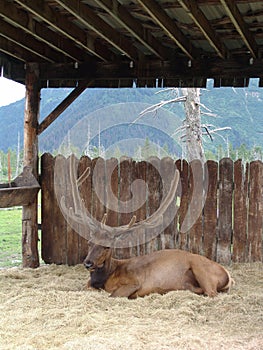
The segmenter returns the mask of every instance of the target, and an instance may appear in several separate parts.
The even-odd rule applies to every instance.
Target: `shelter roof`
[[[213,78],[216,86],[247,86],[250,77],[260,77],[260,86],[263,86],[263,1],[231,0],[107,0],[0,0],[0,65],[5,76],[19,82],[25,82],[25,63],[30,62],[37,62],[40,66],[41,87],[74,87],[82,80],[88,81],[90,86],[99,87],[131,87],[135,84],[140,87],[171,86],[205,86],[207,78]]]

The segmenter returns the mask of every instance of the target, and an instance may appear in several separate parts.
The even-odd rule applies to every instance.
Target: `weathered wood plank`
[[[152,157],[148,159],[147,166],[147,182],[148,188],[147,211],[147,217],[151,216],[159,207],[161,202],[162,196],[162,183],[160,175],[160,159],[156,157]],[[149,253],[158,249],[160,241],[160,235],[157,237],[149,240],[146,245],[146,252]],[[146,231],[146,236],[151,237],[151,232]]]
[[[164,215],[163,221],[164,231],[162,235],[162,249],[174,248],[175,240],[175,224],[174,220],[176,209],[176,199],[167,209]],[[174,176],[176,168],[175,163],[172,158],[166,157],[161,160],[161,175],[163,182],[163,198],[165,198],[170,189],[171,182]]]
[[[107,220],[106,224],[112,227],[117,227],[119,224],[119,200],[118,196],[119,186],[119,164],[117,159],[116,158],[112,158],[107,160],[106,161],[106,186],[105,191],[106,189],[107,216]]]
[[[232,226],[232,215],[233,193],[233,161],[228,158],[222,158],[219,163],[219,207],[218,230],[217,258],[218,262],[225,264],[229,264],[231,260]]]
[[[182,188],[181,183],[181,179],[180,177],[178,184],[178,186],[175,200],[176,200],[175,206],[174,223],[174,246],[177,250],[178,249],[180,248],[179,243],[179,212],[181,200]],[[177,159],[175,163],[175,169],[176,169],[180,172],[182,162],[181,159]]]
[[[58,186],[57,190],[61,192],[64,188],[65,182],[62,175],[64,170],[65,160],[61,155],[54,158],[49,154],[44,154],[42,157],[41,175],[42,197],[41,195],[42,203],[41,207],[42,211],[41,215],[42,219],[42,237],[41,241],[42,253],[42,259],[47,263],[63,264],[67,262],[66,253],[66,228],[67,224],[58,204],[55,189],[55,161],[56,163],[56,169],[58,173],[56,177],[56,186]]]
[[[234,211],[233,234],[233,256],[232,258],[234,262],[246,262],[247,249],[247,231],[248,209],[248,184],[249,166],[247,163],[245,173],[243,167],[242,160],[237,160],[234,164]]]
[[[53,232],[53,224],[54,218],[53,214],[54,192],[54,159],[52,155],[48,153],[44,153],[41,158],[41,216],[42,220],[41,225],[42,230],[41,245],[41,254],[42,258],[45,263],[49,264],[53,262],[53,238],[52,240]]]
[[[190,162],[189,167],[189,196],[191,193],[191,198],[189,198],[189,205],[188,209],[190,214],[189,227],[190,225],[189,234],[189,251],[193,253],[199,254],[203,254],[202,243],[202,239],[203,229],[202,220],[203,212],[202,214],[204,200],[203,195],[204,186],[203,177],[203,166],[200,160],[197,159]]]
[[[124,158],[120,160],[119,168],[120,166],[119,191],[119,209],[120,213],[119,218],[119,226],[125,225],[129,223],[133,215],[133,209],[131,206],[131,201],[132,197],[131,186],[133,180],[132,175],[133,177],[132,167],[133,169],[133,162],[131,158]],[[133,251],[132,247],[128,247],[121,249],[115,249],[115,256],[117,257],[128,258],[132,255]]]
[[[80,196],[84,204],[86,211],[87,209],[87,214],[91,213],[92,197],[92,181],[91,174],[88,175],[80,185],[79,188]],[[85,225],[83,230],[81,230],[79,238],[79,244],[78,248],[79,252],[79,263],[82,263],[84,259],[88,253],[89,246],[90,232],[89,228]],[[81,156],[78,166],[78,178],[79,178],[86,172],[88,168],[91,169],[91,161],[89,157],[85,156],[83,156],[82,158]]]
[[[217,195],[218,173],[218,163],[209,159],[206,164],[207,170],[205,173],[205,182],[208,184],[206,198],[204,206],[203,215],[203,253],[208,259],[216,260],[216,255],[217,233]]]
[[[189,245],[188,237],[188,233],[186,231],[182,232],[182,226],[184,222],[188,210],[189,196],[189,190],[188,183],[189,171],[189,167],[187,161],[183,160],[182,159],[181,168],[177,170],[181,171],[180,172],[181,190],[181,196],[180,207],[178,211],[179,219],[179,233],[178,238],[179,248],[185,250],[187,250]]]
[[[133,215],[136,215],[136,221],[139,222],[146,218],[146,173],[147,165],[145,161],[139,162],[133,162],[133,180],[132,187],[134,192],[133,199]],[[145,255],[145,244],[138,244],[136,249],[132,249],[136,255]],[[145,237],[146,231],[139,228],[137,232],[138,238],[138,242],[145,241]]]
[[[263,163],[260,161],[254,161],[250,163],[250,178],[249,201],[248,224],[248,235],[247,239],[248,247],[248,262],[258,261],[262,261],[262,238],[263,216]]]
[[[23,168],[23,172],[11,182],[7,183],[0,183],[0,207],[5,208],[15,206],[25,206],[33,203],[36,199],[37,194],[40,188],[39,184],[36,179],[32,172],[32,168],[28,166]]]
[[[67,253],[66,251],[67,259],[67,263],[69,266],[79,264],[79,234],[73,228],[70,223],[66,216],[67,223],[66,228],[66,245]],[[66,191],[66,195],[68,199],[67,205],[72,208],[75,214],[77,209],[74,202],[73,197],[73,189],[72,185],[77,187],[77,183],[73,184],[73,181],[77,180],[77,170],[79,161],[73,153],[66,161],[66,166],[65,171],[67,171],[67,175],[68,179],[67,179],[65,191]],[[74,222],[74,227],[79,231],[79,225]],[[74,173],[76,178],[71,178],[70,173]]]
[[[91,176],[92,174],[92,217],[99,221],[100,223],[106,211],[105,202],[106,204],[105,191],[105,160],[101,158],[95,158],[97,159],[93,159],[91,163],[92,167]]]
[[[52,230],[53,232],[52,236],[53,244],[53,263],[58,264],[67,264],[67,238],[66,240],[67,223],[63,214],[60,207],[61,195],[63,196],[65,193],[66,187],[67,175],[65,171],[66,167],[66,159],[61,155],[56,156],[54,161],[55,163],[54,186],[54,194],[53,213],[53,226]]]

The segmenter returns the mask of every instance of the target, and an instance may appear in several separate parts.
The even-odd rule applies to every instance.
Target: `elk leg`
[[[186,289],[196,294],[200,295],[204,294],[204,290],[200,287],[197,287],[191,284],[186,284]]]
[[[194,274],[193,273],[192,269],[190,269],[186,271],[184,277],[183,289],[188,290],[189,290],[194,293],[199,295],[204,294],[204,291],[200,286]]]
[[[135,294],[135,293],[139,288],[140,286],[137,284],[133,285],[123,285],[118,288],[111,293],[110,297],[130,297],[130,296]]]
[[[193,267],[192,265],[192,271],[200,287],[203,291],[203,295],[204,294],[210,297],[213,297],[217,295],[217,281],[214,279],[212,274],[208,272],[205,268],[201,266],[200,269],[196,263]]]

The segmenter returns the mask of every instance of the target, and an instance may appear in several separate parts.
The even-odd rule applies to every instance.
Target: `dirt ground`
[[[109,298],[105,291],[85,291],[88,272],[80,265],[73,267],[49,265],[34,270],[17,268],[0,269],[0,350],[59,350],[105,350],[132,350],[198,349],[217,350],[232,349],[230,350],[263,350],[263,276],[261,263],[233,265],[229,270],[236,283],[229,294],[221,294],[213,299],[183,291],[171,292],[163,296],[155,294],[134,300]]]

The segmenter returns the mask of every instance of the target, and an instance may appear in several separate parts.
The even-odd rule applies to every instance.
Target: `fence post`
[[[26,66],[26,90],[25,103],[24,126],[24,166],[31,166],[34,177],[38,178],[38,138],[37,134],[38,130],[39,108],[40,104],[40,95],[39,72],[38,64],[32,63],[28,63]],[[37,196],[32,204],[23,207],[22,220],[22,255],[23,267],[29,267],[34,268],[39,266],[38,241],[38,224],[37,220],[38,216],[38,202]]]
[[[233,161],[228,158],[222,158],[219,163],[219,206],[218,229],[218,233],[217,256],[217,261],[224,264],[229,264],[231,261],[231,248],[232,226],[232,211],[233,189]]]

